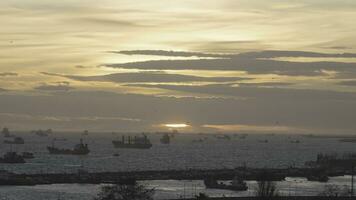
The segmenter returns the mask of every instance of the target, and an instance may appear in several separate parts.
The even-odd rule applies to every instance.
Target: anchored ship
[[[5,128],[2,129],[2,133],[4,137],[11,137],[11,135],[9,129],[5,127]]]
[[[52,146],[48,146],[47,148],[50,154],[57,154],[74,155],[87,155],[90,151],[88,147],[88,145],[83,143],[82,139],[80,139],[80,143],[76,145],[75,146],[73,149],[62,149],[54,147],[54,143],[53,141]]]
[[[327,168],[328,169],[332,168],[339,169],[350,169],[351,167],[356,165],[356,153],[346,153],[341,155],[335,154],[325,154],[319,153],[316,160],[314,161],[309,161],[305,163],[306,166],[311,167]]]
[[[20,137],[16,137],[12,140],[4,140],[4,143],[7,144],[24,144],[24,139]]]
[[[25,159],[31,159],[35,158],[33,153],[29,152],[22,152],[22,155],[21,156]]]
[[[161,144],[170,144],[170,137],[167,133],[165,134],[164,134],[160,140]]]
[[[132,140],[131,135],[130,137],[129,135],[127,140],[125,140],[125,136],[122,136],[122,140],[113,140],[112,142],[115,148],[130,148],[143,149],[147,149],[152,147],[152,144],[146,135],[141,136],[143,137],[139,137],[135,136]]]
[[[23,156],[18,154],[15,152],[8,152],[2,157],[0,157],[0,163],[7,163],[12,164],[21,163],[25,163],[24,157]]]

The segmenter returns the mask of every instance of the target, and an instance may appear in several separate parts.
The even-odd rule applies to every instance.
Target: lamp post
[[[351,197],[355,196],[354,195],[354,163],[352,164],[351,175]]]

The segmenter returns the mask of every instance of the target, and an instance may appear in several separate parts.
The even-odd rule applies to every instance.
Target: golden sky
[[[14,129],[51,128],[63,130],[92,129],[103,130],[130,130],[134,131],[163,129],[160,124],[189,124],[189,131],[219,131],[284,132],[351,133],[355,131],[356,95],[356,24],[356,2],[348,0],[174,0],[167,1],[159,0],[138,1],[134,0],[64,0],[60,1],[38,0],[1,0],[0,5],[0,109],[0,126],[8,126]]]

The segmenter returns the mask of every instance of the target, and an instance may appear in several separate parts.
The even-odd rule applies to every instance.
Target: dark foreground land
[[[356,199],[356,197],[329,197],[311,196],[281,196],[279,197],[227,197],[213,198],[209,198],[205,200],[354,200]],[[198,200],[196,199],[183,199],[186,200]],[[182,198],[181,200],[183,200]],[[204,200],[206,199],[202,199]]]

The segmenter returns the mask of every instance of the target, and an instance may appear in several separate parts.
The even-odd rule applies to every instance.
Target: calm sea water
[[[218,139],[212,136],[204,135],[176,135],[169,146],[158,143],[161,135],[153,134],[148,135],[153,144],[152,148],[147,150],[131,149],[115,149],[111,142],[114,138],[121,137],[110,134],[93,134],[83,137],[84,141],[89,144],[91,152],[88,156],[54,155],[47,154],[46,146],[50,145],[54,137],[67,139],[67,141],[56,141],[55,146],[63,148],[72,148],[80,140],[81,134],[60,133],[54,134],[49,137],[40,137],[33,134],[18,133],[17,135],[22,137],[26,140],[24,145],[0,145],[0,155],[11,149],[16,150],[19,152],[26,151],[34,152],[36,158],[28,161],[26,164],[0,164],[0,169],[21,173],[31,173],[76,172],[82,165],[86,169],[93,172],[104,171],[145,170],[162,170],[196,168],[232,168],[240,166],[245,162],[248,166],[257,167],[287,167],[291,165],[302,166],[305,161],[315,160],[317,153],[350,152],[356,152],[355,143],[341,143],[336,139],[314,138],[308,138],[300,136],[293,136],[277,135],[273,136],[255,135],[250,135],[245,139],[241,139],[234,137],[230,140]],[[203,143],[193,143],[192,140],[203,139]],[[291,143],[292,140],[300,140],[300,143]],[[261,140],[268,140],[268,143],[262,143]],[[118,153],[118,158],[112,155]]]
[[[218,139],[211,135],[176,135],[171,141],[170,145],[159,144],[160,134],[148,134],[153,144],[152,148],[147,150],[129,149],[116,149],[112,146],[111,140],[122,136],[109,134],[90,134],[86,136],[73,133],[56,133],[48,137],[41,137],[27,133],[14,133],[25,139],[25,145],[8,145],[4,144],[0,146],[0,155],[11,149],[19,152],[28,151],[35,153],[35,159],[30,160],[25,164],[0,164],[0,170],[6,170],[18,173],[40,173],[75,172],[83,166],[87,170],[92,172],[138,170],[160,170],[197,168],[232,168],[246,164],[252,167],[274,167],[303,166],[305,161],[314,160],[318,152],[333,153],[356,152],[355,143],[340,143],[338,139],[310,138],[299,136],[277,135],[249,135],[245,140],[238,137],[231,137],[231,140]],[[57,199],[61,197],[65,199],[89,199],[94,197],[101,185],[64,185],[47,185],[27,187],[0,187],[0,197],[10,199]],[[175,181],[157,181],[143,182],[150,187],[154,187],[159,190],[156,195],[158,199],[167,198],[176,198],[183,195],[198,193],[203,191],[209,194],[232,196],[241,195],[251,195],[253,189],[242,193],[214,190],[206,190],[201,181]],[[55,146],[63,148],[72,148],[82,136],[84,140],[92,151],[88,156],[55,155],[49,155],[45,147],[55,138],[66,138],[66,141],[56,141]],[[293,186],[300,188],[301,194],[316,194],[324,185],[320,183],[308,182],[302,179],[290,180],[279,183],[284,193],[290,192]],[[347,176],[331,180],[338,184],[346,184]],[[193,140],[203,139],[203,143],[194,143]],[[301,143],[290,143],[294,140],[299,140]],[[268,140],[268,143],[262,143],[263,140]],[[116,153],[120,155],[117,157],[112,155]],[[249,182],[252,186],[256,183]]]

